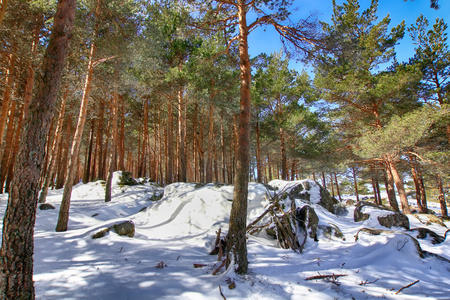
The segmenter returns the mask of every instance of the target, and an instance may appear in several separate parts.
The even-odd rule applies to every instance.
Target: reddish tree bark
[[[8,204],[3,223],[2,245],[0,251],[0,299],[35,299],[33,278],[34,227],[36,215],[38,188],[38,184],[45,153],[45,146],[55,107],[57,94],[67,53],[71,32],[74,22],[76,0],[60,0],[58,4],[51,35],[42,63],[41,71],[37,79],[38,84],[36,96],[30,105],[29,114],[23,131],[17,159],[14,169],[16,176],[12,183],[8,200]]]

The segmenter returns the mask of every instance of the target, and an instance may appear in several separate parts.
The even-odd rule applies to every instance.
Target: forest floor
[[[375,236],[360,233],[357,242],[355,236],[359,229],[367,227],[385,229],[371,219],[361,222],[353,222],[353,207],[349,206],[347,214],[337,216],[314,204],[320,224],[333,224],[339,227],[345,238],[327,238],[319,231],[319,241],[308,240],[302,254],[277,247],[273,240],[250,236],[248,242],[249,273],[244,276],[238,275],[231,269],[212,274],[218,267],[217,256],[208,255],[213,245],[219,228],[226,233],[232,196],[233,187],[208,185],[200,188],[194,184],[172,184],[166,188],[164,197],[156,202],[151,200],[155,193],[161,193],[163,189],[148,184],[133,186],[113,186],[113,199],[108,204],[104,202],[104,186],[99,182],[75,185],[72,195],[68,232],[54,232],[63,190],[50,191],[47,202],[57,208],[53,210],[38,210],[35,233],[35,261],[34,276],[37,299],[287,299],[450,299],[450,261],[450,238],[439,244],[433,245],[430,238],[418,240],[423,250],[439,255],[442,259],[432,256],[420,258],[412,239],[404,233],[416,236],[402,228],[389,229],[395,231]],[[249,194],[249,222],[259,216],[268,204],[265,186],[250,183]],[[103,238],[93,239],[93,235],[103,229],[129,219],[137,226],[134,238],[120,236],[112,231]],[[428,223],[426,216],[410,215],[411,228],[425,227],[442,236],[450,225],[450,221],[444,224]],[[7,195],[0,195],[0,211],[3,218]],[[306,280],[319,275],[326,275],[313,280]]]

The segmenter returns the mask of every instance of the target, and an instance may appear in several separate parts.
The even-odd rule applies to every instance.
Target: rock
[[[383,226],[388,228],[395,227],[402,227],[406,229],[410,229],[410,225],[408,217],[401,213],[395,212],[393,213],[383,217],[379,216],[378,219],[379,223]]]
[[[295,199],[299,199],[316,204],[320,205],[332,213],[334,213],[334,209],[333,205],[339,202],[332,197],[330,193],[317,182],[312,180],[306,180],[293,181],[273,180],[268,184],[272,186],[276,189],[283,191],[282,199],[286,196],[290,198],[291,200]]]
[[[113,225],[112,228],[118,235],[123,236],[134,237],[135,233],[135,226],[133,222],[131,221],[126,221],[121,223]]]
[[[121,186],[132,186],[140,184],[132,177],[132,173],[127,171],[122,171],[119,180],[118,185]]]
[[[411,231],[417,231],[418,233],[416,237],[416,238],[420,239],[424,239],[428,237],[429,235],[431,238],[431,243],[434,244],[439,244],[445,241],[446,236],[441,236],[437,234],[431,230],[427,228],[413,228],[415,229],[411,229]]]
[[[301,209],[297,208],[296,213],[297,225],[300,230],[301,231],[305,232],[312,239],[314,239],[314,241],[318,241],[317,235],[317,231],[319,220],[318,216],[315,212],[314,208],[308,205],[304,205]]]
[[[41,210],[51,210],[56,208],[52,205],[47,203],[44,203],[40,205],[39,208]]]
[[[384,212],[384,216],[379,216],[377,217],[379,224],[383,226],[388,228],[395,227],[402,227],[409,230],[409,220],[407,216],[403,214],[394,211],[389,207],[377,205],[373,203],[364,201],[359,201],[356,205],[354,212],[354,221],[357,222],[368,220],[371,216],[367,213],[363,213],[364,207],[371,207],[376,210]]]
[[[109,233],[110,229],[111,228],[106,228],[96,233],[92,236],[92,239],[96,239],[101,238],[105,236]]]

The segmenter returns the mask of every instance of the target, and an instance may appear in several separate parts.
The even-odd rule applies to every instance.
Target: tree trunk
[[[125,129],[124,108],[124,104],[125,106],[123,94],[122,96],[121,94],[119,97],[120,102],[118,114],[120,119],[119,118],[120,124],[120,130],[118,134],[118,169],[121,170],[125,170]],[[155,135],[156,137],[156,132]]]
[[[402,207],[403,213],[405,214],[409,214],[411,213],[403,183],[403,180],[396,167],[395,163],[392,159],[388,158],[388,162],[395,184],[397,188],[397,191],[399,195]]]
[[[447,217],[448,217],[448,212],[445,200],[445,195],[443,187],[442,179],[441,175],[438,175],[437,181],[438,185],[439,196],[438,197],[441,209],[441,212],[442,216]]]
[[[172,104],[171,99],[169,99],[168,104],[168,118],[166,135],[167,141],[167,158],[166,179],[166,185],[171,184],[173,181],[173,160],[174,156],[173,151],[173,123]]]
[[[399,212],[398,201],[397,203],[396,195],[394,187],[394,180],[391,171],[389,167],[387,167],[385,173],[384,179],[387,193],[389,202],[391,207],[395,210],[393,211]]]
[[[256,159],[257,177],[257,181],[258,183],[262,183],[262,173],[261,158],[261,154],[260,135],[259,114],[259,113],[257,113],[256,118]]]
[[[93,119],[91,122],[91,128],[89,138],[89,144],[86,158],[85,163],[85,168],[83,177],[82,181],[84,184],[88,183],[92,179],[91,176],[91,172],[90,174],[91,166],[92,154],[94,135],[95,122]]]
[[[178,181],[182,182],[186,182],[187,180],[186,152],[185,150],[186,140],[186,124],[185,107],[185,103],[183,95],[183,90],[181,87],[178,92],[178,139],[179,137],[178,146],[178,167],[179,165],[178,174],[179,174]]]
[[[62,141],[63,132],[62,134],[64,118],[66,102],[68,94],[68,90],[67,86],[64,95],[62,99],[55,132],[55,137],[53,141],[51,152],[51,157],[49,163],[48,171],[43,184],[39,197],[39,203],[46,203],[46,198],[48,194],[48,189],[52,178],[55,171],[57,154],[59,148]]]
[[[11,106],[9,111],[9,115],[6,133],[5,140],[6,141],[5,145],[1,159],[0,168],[0,194],[2,194],[4,185],[6,178],[9,162],[10,164],[11,151],[12,153],[13,140],[15,121],[14,123],[16,108],[17,101],[12,101]]]
[[[280,140],[280,144],[281,164],[281,178],[284,180],[288,180],[287,167],[287,161],[285,145],[284,129],[282,128],[279,129]]]
[[[226,175],[226,152],[225,145],[224,128],[224,124],[223,111],[222,109],[221,116],[221,147],[222,165],[222,180],[223,182],[227,182]]]
[[[16,58],[14,54],[9,54],[9,65],[5,75],[6,78],[5,83],[5,88],[3,93],[3,97],[1,105],[0,124],[0,149],[2,149],[4,133],[4,129],[6,124],[11,98],[11,94],[13,87],[14,74],[15,64]]]
[[[411,166],[411,172],[416,192],[415,191],[417,204],[420,212],[421,213],[427,213],[427,208],[423,206],[422,195],[422,190],[421,192],[422,187],[419,180],[418,169],[418,165],[416,160],[414,156],[410,155],[409,157]]]
[[[371,182],[373,190],[374,200],[375,198],[375,204],[380,205],[381,200],[378,199],[377,189],[375,181],[375,173],[374,175],[375,170],[373,166],[372,165],[370,166],[371,172]]]
[[[250,61],[248,51],[248,31],[246,17],[246,6],[244,0],[238,0],[239,34],[240,78],[240,108],[238,138],[238,145],[236,173],[234,183],[234,191],[232,207],[230,217],[229,230],[227,238],[228,242],[227,253],[227,266],[234,262],[237,266],[236,272],[240,274],[247,274],[248,265],[246,238],[247,201],[248,193],[249,162],[250,154],[250,133],[251,107],[250,88],[251,78]]]
[[[108,174],[106,183],[105,202],[110,202],[112,198],[112,182],[113,172],[115,169],[116,155],[117,131],[117,126],[118,96],[117,92],[114,92],[112,105],[111,109],[112,127],[112,132],[111,136],[112,136],[111,142],[110,151]]]
[[[77,175],[77,166],[79,152],[81,144],[81,140],[87,115],[88,102],[90,93],[94,67],[94,60],[96,48],[95,42],[93,40],[91,46],[88,65],[85,80],[81,102],[80,110],[76,129],[69,157],[69,161],[67,173],[64,185],[64,189],[56,230],[57,232],[67,231],[69,215],[70,201],[74,180]],[[98,1],[95,15],[98,16],[100,6]],[[96,38],[96,30],[94,30],[94,39]]]
[[[336,173],[334,173],[334,176],[336,185],[336,189],[338,196],[340,202],[342,202],[341,194],[340,193],[339,184],[338,182]]]
[[[354,186],[356,197],[356,201],[359,201],[359,195],[357,183],[357,178],[356,169],[353,165],[352,170],[353,178],[354,182]]]
[[[208,142],[208,150],[206,166],[206,176],[205,181],[208,183],[213,181],[213,154],[214,132],[214,106],[210,102],[209,109],[209,121]]]
[[[102,100],[99,105],[99,115],[97,120],[97,124],[98,128],[97,127],[96,146],[96,151],[97,155],[96,157],[97,173],[96,178],[99,179],[103,179],[104,177],[104,167],[102,163],[103,150],[103,146],[104,124],[104,114],[105,104]]]
[[[36,96],[30,107],[29,114],[23,131],[17,159],[14,170],[16,176],[12,183],[5,215],[3,221],[2,245],[0,251],[0,299],[35,299],[33,280],[34,227],[36,215],[38,184],[44,158],[45,145],[47,138],[55,107],[56,99],[74,20],[75,8],[75,0],[62,0],[58,2],[52,31],[38,78],[38,83]]]

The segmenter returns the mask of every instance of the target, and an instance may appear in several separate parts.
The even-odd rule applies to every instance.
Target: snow
[[[375,236],[360,232],[355,242],[355,236],[359,229],[370,226],[367,221],[354,223],[352,206],[346,216],[336,216],[316,204],[317,198],[311,197],[320,225],[334,224],[340,228],[346,239],[326,238],[319,229],[319,241],[308,240],[302,254],[274,246],[275,242],[262,237],[248,236],[249,273],[241,277],[231,269],[211,275],[219,264],[216,256],[208,255],[220,227],[226,233],[232,201],[233,187],[210,184],[203,186],[187,183],[176,183],[166,187],[164,197],[158,201],[150,201],[154,193],[161,193],[163,189],[149,184],[119,187],[114,179],[112,202],[104,203],[104,186],[99,182],[76,185],[73,191],[68,232],[54,232],[63,190],[50,191],[47,202],[55,206],[55,210],[38,211],[35,232],[35,261],[34,276],[37,299],[223,299],[220,290],[227,299],[423,299],[450,299],[450,263],[432,257],[420,258],[412,241],[403,229],[397,228],[393,232]],[[253,183],[249,187],[249,223],[261,214],[269,203],[266,187]],[[136,226],[135,238],[122,237],[112,232],[102,238],[92,240],[92,235],[104,228],[125,220],[132,220]],[[423,249],[450,259],[450,240],[434,246],[429,239],[419,240]],[[443,236],[447,228],[433,223],[429,226],[414,216],[410,216],[411,227],[426,227]],[[347,274],[335,280],[304,280],[318,275]],[[7,195],[0,195],[0,206],[2,216],[6,206]],[[397,290],[417,280],[421,281],[396,295]],[[194,268],[194,264],[206,264],[201,268]],[[232,289],[227,288],[233,281],[236,287]],[[296,198],[298,206],[306,205]]]

